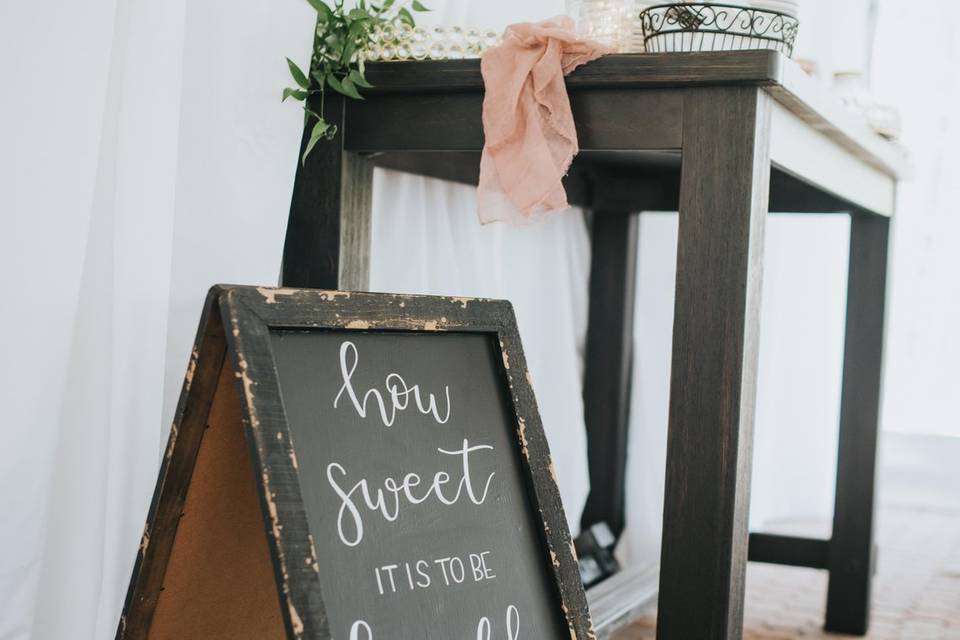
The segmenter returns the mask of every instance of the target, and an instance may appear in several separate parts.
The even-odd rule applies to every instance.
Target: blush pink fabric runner
[[[574,34],[574,23],[569,17],[562,16],[539,23],[519,23],[507,27],[502,44],[485,52],[480,63],[486,91],[482,119],[486,139],[481,159],[477,206],[482,224],[500,220],[515,223],[526,223],[568,206],[562,179],[578,149],[577,134],[563,77],[579,66],[613,50],[596,42],[579,38]]]

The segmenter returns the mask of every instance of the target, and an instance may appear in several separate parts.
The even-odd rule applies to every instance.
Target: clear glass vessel
[[[639,32],[638,16],[640,12],[650,2],[638,2],[638,0],[567,0],[566,7],[568,15],[574,19],[578,34],[592,39],[607,45],[622,53],[642,51],[642,36]]]

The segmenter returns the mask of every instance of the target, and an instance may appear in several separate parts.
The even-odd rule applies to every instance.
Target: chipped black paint
[[[166,567],[215,384],[225,355],[229,355],[243,407],[243,414],[288,638],[330,638],[313,542],[300,493],[296,457],[291,445],[268,336],[270,328],[327,328],[351,330],[484,332],[497,335],[503,363],[502,376],[512,402],[525,480],[542,526],[543,549],[570,638],[595,638],[544,432],[529,378],[512,308],[508,302],[484,299],[430,297],[283,288],[216,286],[209,293],[169,444],[117,634],[122,639],[146,638]]]

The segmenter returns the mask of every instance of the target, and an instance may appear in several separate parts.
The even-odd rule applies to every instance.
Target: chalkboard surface
[[[543,543],[522,475],[513,421],[493,340],[486,334],[365,333],[326,331],[274,331],[273,346],[283,400],[297,456],[305,508],[313,535],[325,542],[317,547],[321,583],[333,638],[477,638],[488,628],[491,638],[558,638],[564,635],[555,587],[547,572]]]
[[[575,555],[510,305],[503,301],[312,290],[214,286],[207,299],[117,632],[119,640],[215,639],[246,640],[404,640],[443,639],[486,640],[594,638]]]

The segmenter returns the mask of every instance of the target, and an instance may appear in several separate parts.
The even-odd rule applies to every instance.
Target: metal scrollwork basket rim
[[[798,21],[797,18],[789,14],[769,9],[764,9],[731,3],[707,2],[674,2],[646,6],[640,13],[642,14],[657,9],[668,9],[674,7],[695,7],[699,6],[706,7],[720,7],[730,9],[740,9],[758,13],[783,16],[793,21]]]
[[[731,50],[766,48],[770,47],[743,46],[743,40],[773,43],[782,53],[792,56],[800,21],[795,16],[771,9],[764,9],[729,3],[693,2],[675,2],[658,4],[646,7],[638,16],[642,31],[645,48],[649,51],[659,51],[659,46],[650,46],[654,39],[679,34],[701,34],[699,49],[691,40],[689,45],[684,44],[672,51]],[[742,44],[738,47],[705,48],[704,34],[713,36],[709,47],[715,47],[717,36],[737,38]],[[692,19],[700,19],[700,24],[683,24],[681,19],[666,15],[672,10],[692,12]],[[736,24],[742,29],[750,28],[748,31],[736,31]],[[669,23],[671,28],[663,28],[671,18],[675,21]],[[728,20],[725,27],[720,24],[721,19]],[[702,28],[703,23],[716,28]]]

